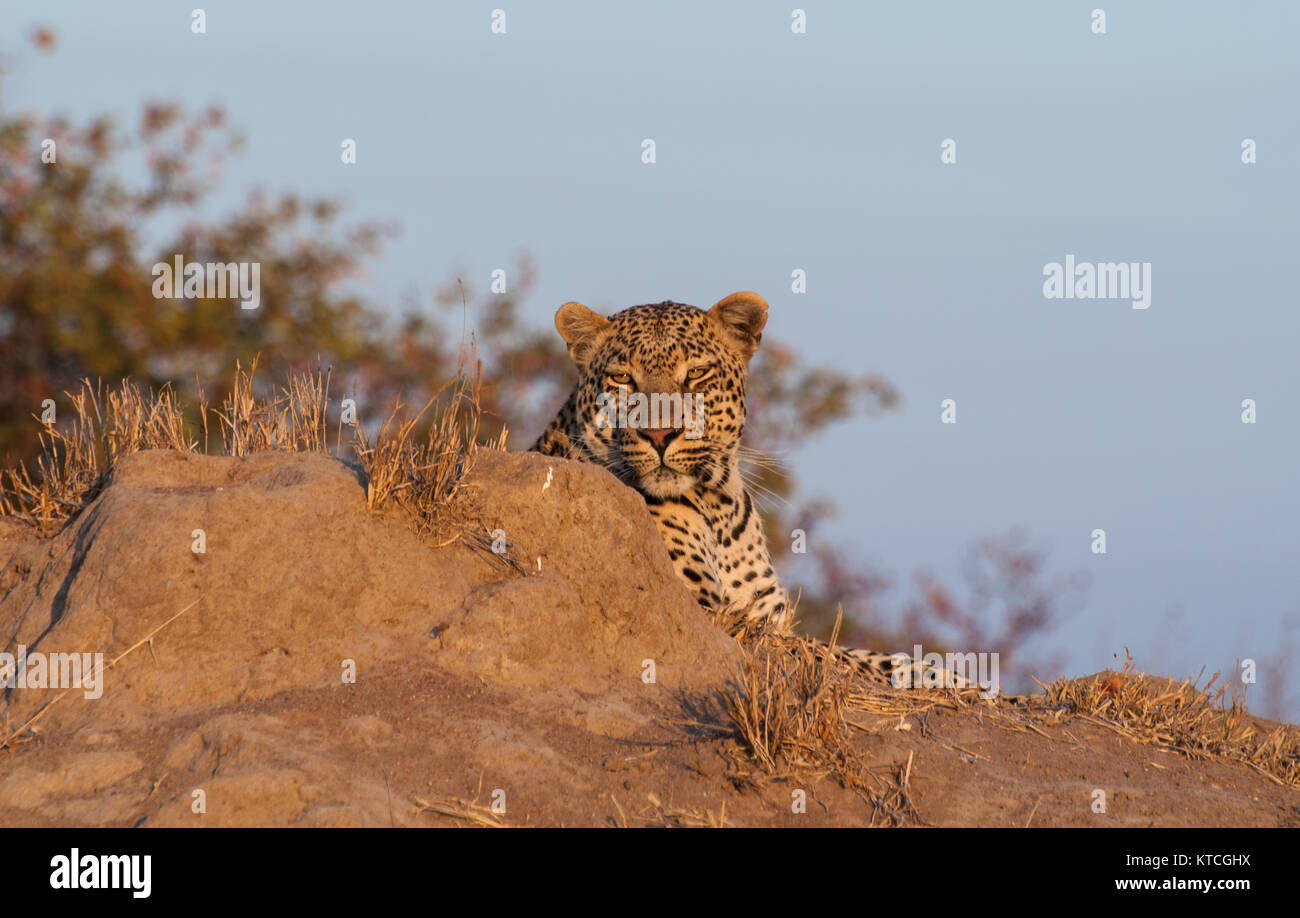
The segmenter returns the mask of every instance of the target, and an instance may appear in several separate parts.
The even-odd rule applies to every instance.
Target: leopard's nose
[[[651,441],[652,445],[661,453],[665,450],[669,442],[679,434],[681,433],[681,428],[643,428],[638,431]]]

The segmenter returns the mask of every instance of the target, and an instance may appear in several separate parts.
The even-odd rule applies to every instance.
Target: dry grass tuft
[[[255,357],[247,372],[238,363],[231,391],[215,414],[219,417],[225,456],[243,457],[259,452],[282,450],[328,454],[326,416],[329,403],[329,390],[332,374],[319,368],[314,372],[292,374],[285,385],[266,397],[256,397],[255,388],[258,361]],[[336,438],[336,454],[340,444]]]
[[[170,387],[147,392],[126,380],[115,390],[85,380],[77,392],[67,394],[75,415],[63,428],[50,423],[41,437],[43,453],[32,472],[24,464],[0,473],[0,517],[11,517],[32,525],[42,536],[52,535],[94,500],[111,479],[115,465],[125,455],[152,448],[196,452],[200,444],[190,436],[183,407]],[[462,374],[450,382],[414,417],[403,417],[400,402],[371,441],[360,427],[352,424],[352,450],[367,481],[367,505],[374,510],[392,502],[410,511],[415,529],[426,535],[440,528],[464,525],[452,508],[457,502],[459,482],[478,446],[481,370],[471,378]],[[237,364],[232,390],[219,409],[211,409],[218,419],[224,456],[243,457],[266,451],[310,452],[341,457],[344,449],[341,405],[333,452],[328,447],[331,372],[322,369],[290,375],[285,385],[263,396],[257,395],[257,359],[247,370]],[[209,411],[200,390],[199,418],[192,430],[203,430],[205,451],[208,443]],[[504,448],[505,433],[486,448]],[[427,436],[417,435],[427,422]]]
[[[401,405],[397,405],[381,427],[373,445],[359,429],[355,448],[367,481],[367,505],[373,510],[392,503],[409,511],[417,531],[424,535],[436,535],[446,528],[464,529],[465,515],[455,511],[465,508],[458,488],[478,446],[481,378],[481,364],[472,378],[462,374],[445,385],[420,411],[400,421]],[[432,407],[435,411],[426,438],[417,441],[415,431]],[[504,430],[499,440],[487,444],[487,448],[503,449],[506,436]]]
[[[124,456],[144,449],[171,449],[190,453],[198,446],[186,433],[183,412],[171,388],[145,393],[127,379],[116,389],[105,389],[102,382],[96,385],[85,379],[77,392],[66,392],[76,414],[63,430],[50,422],[41,435],[42,455],[36,462],[35,475],[23,464],[0,473],[0,515],[26,521],[44,535],[52,534],[93,500],[110,479],[117,461]]]
[[[829,644],[778,632],[762,625],[743,621],[743,611],[716,616],[718,623],[736,637],[746,654],[743,674],[725,702],[745,754],[764,774],[780,777],[803,773],[836,775],[846,786],[860,787],[867,770],[848,737],[849,728],[870,732],[908,728],[906,719],[935,709],[964,710],[978,703],[977,691],[899,691],[859,677],[852,663],[837,653],[834,636]],[[1202,687],[1199,676],[1178,682],[1135,672],[1131,657],[1119,673],[1102,673],[1088,680],[1058,680],[1011,710],[979,703],[979,715],[1010,731],[1046,734],[1034,726],[1032,714],[1048,712],[1071,715],[1106,727],[1136,742],[1163,747],[1192,759],[1214,759],[1240,762],[1281,785],[1300,785],[1300,726],[1266,723],[1247,713],[1242,698],[1214,675]],[[883,800],[883,809],[894,814],[908,810],[904,778],[900,785]],[[886,718],[871,726],[859,722],[860,714]],[[872,802],[881,806],[882,797],[872,794]]]
[[[1203,686],[1198,686],[1200,675],[1177,682],[1136,672],[1132,657],[1127,656],[1121,671],[1098,674],[1091,679],[1069,681],[1059,680],[1045,687],[1048,702],[1139,743],[1167,748],[1194,760],[1212,758],[1242,762],[1280,784],[1300,784],[1300,728],[1283,723],[1271,728],[1247,713],[1238,692],[1226,699],[1229,687],[1225,682],[1214,688],[1220,677],[1216,672]]]
[[[962,710],[978,708],[978,715],[1005,729],[1049,736],[1033,725],[1034,714],[1071,715],[1108,728],[1136,742],[1170,749],[1193,759],[1215,759],[1240,762],[1281,785],[1300,785],[1300,726],[1264,723],[1246,712],[1242,698],[1215,675],[1202,687],[1199,676],[1180,683],[1135,672],[1131,657],[1121,672],[1100,674],[1090,680],[1058,681],[1011,709],[979,703],[978,691],[899,691],[867,679],[836,648],[841,609],[830,644],[781,632],[763,623],[746,622],[743,610],[715,614],[716,622],[738,640],[744,654],[743,673],[724,699],[745,762],[732,758],[733,772],[742,779],[836,776],[845,786],[866,791],[884,822],[896,824],[916,817],[907,795],[907,774],[900,774],[880,793],[878,782],[850,737],[852,730],[872,732],[911,728],[906,720],[934,709]],[[874,725],[861,723],[862,715],[880,717]],[[950,747],[976,758],[970,750]]]
[[[765,772],[775,775],[812,772],[835,775],[846,783],[857,783],[864,766],[849,739],[849,723],[845,717],[853,671],[841,665],[813,639],[776,630],[763,622],[746,622],[743,611],[723,615],[720,624],[739,641],[745,660],[739,681],[724,694],[725,707],[747,752]]]
[[[835,646],[843,617],[840,608],[830,643],[776,629],[765,622],[745,621],[746,609],[715,613],[715,621],[737,640],[744,654],[741,678],[723,696],[739,744],[735,754],[729,755],[731,780],[736,783],[761,784],[769,779],[802,784],[830,776],[859,795],[870,808],[870,825],[897,826],[923,823],[910,798],[911,756],[904,765],[869,766],[863,744],[855,741],[854,732],[893,729],[903,716],[922,713],[937,706],[956,708],[968,705],[959,693],[950,691],[898,691],[872,682]],[[883,716],[880,726],[868,727],[856,718],[862,714]]]

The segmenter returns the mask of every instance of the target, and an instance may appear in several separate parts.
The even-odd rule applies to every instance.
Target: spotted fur
[[[761,341],[768,305],[757,293],[739,292],[723,299],[707,311],[672,301],[631,307],[607,318],[574,301],[557,311],[555,323],[579,372],[578,382],[555,418],[532,447],[533,451],[602,465],[642,495],[666,545],[677,575],[706,610],[743,609],[750,620],[766,619],[782,630],[791,624],[791,602],[774,571],[761,520],[739,471],[739,447],[746,420],[745,386],[749,361]],[[686,424],[619,426],[609,406],[633,393],[695,395],[702,405],[702,426],[688,432]],[[902,654],[838,649],[834,652],[874,679],[901,685],[920,684],[925,667]],[[969,687],[969,682],[946,672],[949,687]]]
[[[748,608],[748,617],[770,619],[783,628],[790,623],[790,599],[775,574],[758,511],[740,476],[738,450],[745,423],[745,387],[748,361],[759,344],[768,304],[755,293],[736,293],[707,310],[672,302],[631,307],[607,319],[574,302],[560,308],[555,322],[580,373],[579,380],[562,409],[532,448],[536,451],[601,464],[641,493],[665,543],[677,574],[705,608]],[[702,417],[698,438],[690,438],[684,422],[655,427],[602,423],[602,395],[629,398],[633,393],[694,395]],[[616,422],[616,413],[606,411],[604,417]]]

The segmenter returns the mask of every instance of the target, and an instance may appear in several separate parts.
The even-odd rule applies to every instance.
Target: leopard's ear
[[[761,333],[766,323],[768,304],[760,295],[750,291],[741,291],[733,294],[719,301],[709,311],[709,316],[719,323],[747,360],[751,357],[761,341]]]
[[[568,345],[569,353],[577,367],[584,368],[590,362],[599,336],[612,324],[609,319],[594,312],[579,302],[567,302],[556,312],[555,324],[559,333]]]

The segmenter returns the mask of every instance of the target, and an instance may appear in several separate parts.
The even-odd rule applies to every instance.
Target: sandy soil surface
[[[771,777],[735,766],[744,754],[720,699],[742,665],[739,645],[704,617],[676,578],[641,499],[599,468],[525,454],[481,452],[466,482],[476,533],[503,533],[510,550],[500,557],[463,537],[442,543],[416,537],[400,512],[368,512],[356,472],[327,456],[267,452],[240,460],[150,450],[123,459],[111,486],[58,536],[41,542],[20,524],[0,519],[0,652],[104,654],[102,697],[33,686],[4,690],[0,718],[10,748],[0,751],[0,825],[193,826],[647,825],[1300,826],[1300,793],[1240,764],[1190,759],[1130,740],[1098,724],[1043,709],[992,718],[977,707],[935,708],[921,715],[863,718],[857,736],[875,789],[850,789],[828,776]],[[1096,790],[1105,792],[1105,812],[1096,812]],[[1010,729],[1017,718],[1036,729]]]

